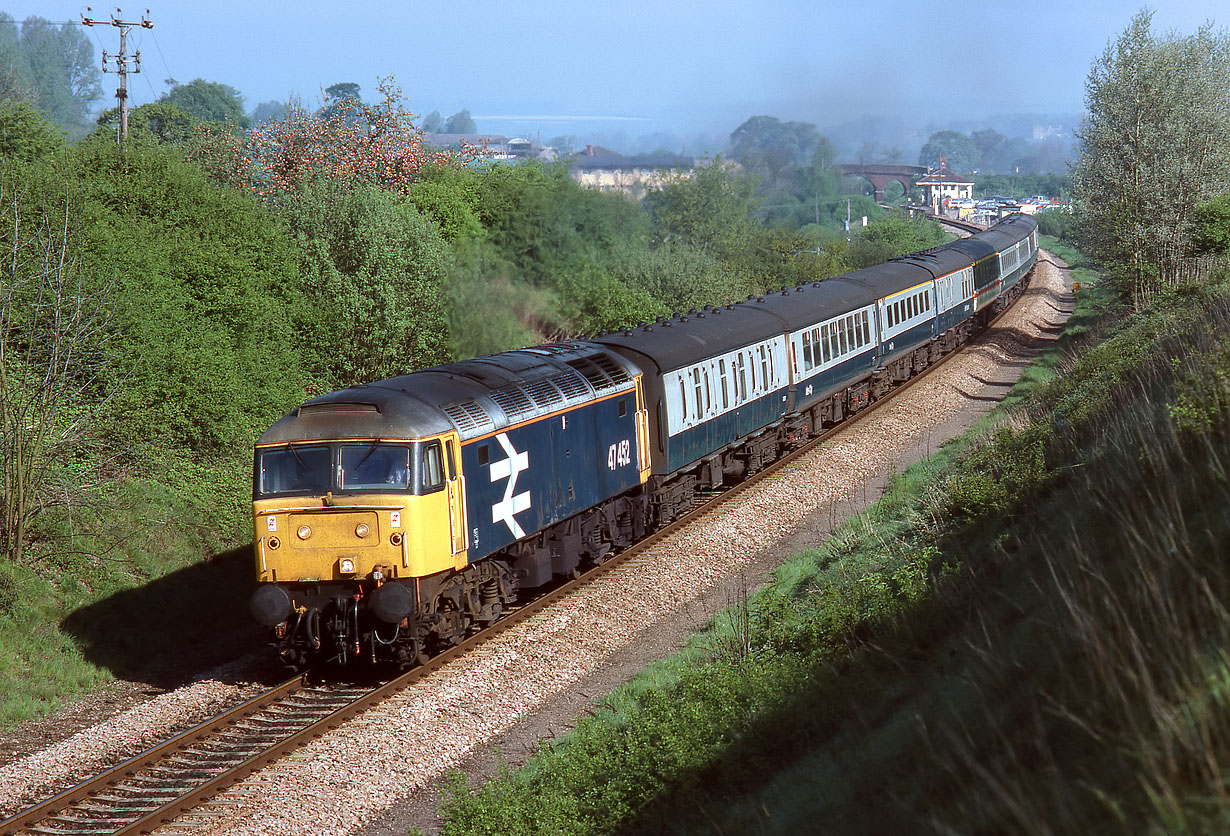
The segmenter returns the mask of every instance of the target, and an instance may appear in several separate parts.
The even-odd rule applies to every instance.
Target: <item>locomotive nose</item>
[[[286,620],[291,613],[292,609],[291,601],[286,591],[278,586],[270,584],[262,584],[254,593],[250,601],[250,607],[251,613],[256,621],[263,626],[272,627]]]

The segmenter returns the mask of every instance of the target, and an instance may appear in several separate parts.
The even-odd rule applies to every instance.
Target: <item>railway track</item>
[[[505,616],[491,627],[400,676],[373,688],[313,684],[304,676],[295,677],[82,783],[0,822],[0,836],[22,833],[62,836],[147,833],[197,807],[230,786],[383,701],[611,571],[748,490],[863,418],[891,403],[894,396],[927,379],[930,373],[961,354],[963,347],[940,358],[921,373],[896,387],[890,396],[873,402],[846,421],[828,430],[728,490],[699,494],[691,510],[633,547]]]

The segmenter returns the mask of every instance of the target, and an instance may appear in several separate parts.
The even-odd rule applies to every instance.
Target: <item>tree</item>
[[[347,124],[352,124],[360,117],[362,101],[360,93],[360,85],[353,82],[335,83],[324,90],[324,105],[320,111],[321,120],[328,121],[338,119]]]
[[[977,149],[981,163],[979,170],[985,172],[1002,170],[1003,163],[1002,155],[1006,147],[1007,139],[1004,135],[993,129],[986,129],[973,131],[970,137]]]
[[[37,91],[33,83],[33,73],[21,44],[19,30],[13,18],[6,13],[0,12],[0,101],[7,102],[20,101],[37,102]]]
[[[943,239],[942,229],[934,222],[923,218],[913,219],[900,212],[888,212],[861,230],[850,248],[849,257],[853,267],[862,268],[879,264],[889,259],[938,245]]]
[[[64,146],[64,134],[45,115],[31,104],[23,101],[9,101],[0,104],[0,157],[11,160],[30,162],[36,159],[46,159]]]
[[[382,101],[371,105],[359,102],[360,117],[349,123],[339,112],[321,119],[292,102],[285,118],[259,125],[239,138],[225,130],[205,129],[199,146],[193,150],[193,157],[218,178],[274,206],[305,191],[318,177],[327,177],[345,185],[371,184],[403,195],[425,165],[461,167],[481,155],[478,149],[430,151],[423,146],[422,132],[413,125],[412,116],[404,107],[401,89],[388,79],[381,82]]]
[[[681,241],[720,257],[733,257],[746,243],[754,222],[753,217],[755,206],[753,183],[746,176],[735,173],[719,159],[709,165],[697,167],[690,172],[669,177],[661,188],[648,194],[644,202],[654,218],[658,239],[663,242]]]
[[[156,143],[178,145],[183,144],[195,135],[197,120],[176,106],[164,101],[159,101],[139,106],[129,112],[129,141],[151,141]],[[99,127],[96,133],[114,137],[117,132],[120,119],[120,108],[108,108],[96,119]]]
[[[1230,194],[1223,194],[1196,208],[1193,220],[1194,229],[1192,238],[1193,248],[1198,254],[1230,254]]]
[[[308,344],[319,347],[317,377],[337,389],[434,365],[447,359],[442,296],[450,252],[431,222],[422,216],[411,202],[370,184],[345,189],[337,180],[320,179],[288,209],[288,218],[305,254],[305,285],[314,302],[312,315],[300,324],[309,337]]]
[[[288,103],[271,100],[258,104],[248,116],[252,125],[259,125],[284,119],[288,111]]]
[[[449,117],[445,125],[443,133],[454,134],[472,134],[477,133],[478,129],[476,124],[470,113],[467,109],[464,109]]]
[[[980,157],[978,148],[970,137],[955,131],[946,130],[934,133],[920,151],[918,164],[934,168],[939,167],[941,158],[945,158],[947,169],[959,173],[969,173],[979,166]]]
[[[66,198],[38,189],[41,194],[25,193],[6,176],[0,183],[0,244],[4,255],[0,275],[0,553],[12,562],[22,562],[38,520],[53,510],[69,508],[85,500],[103,481],[104,456],[99,455],[97,383],[112,358],[106,344],[112,328],[109,291],[89,288],[81,267],[77,219]]]
[[[730,137],[732,158],[743,166],[746,170],[774,183],[790,168],[805,165],[811,160],[822,138],[813,124],[798,122],[781,122],[778,118],[767,116],[753,116],[733,131]]]
[[[421,129],[426,133],[443,133],[444,123],[443,119],[439,111],[435,109],[422,120]]]
[[[31,16],[22,23],[19,36],[11,16],[0,14],[0,82],[3,98],[30,100],[65,130],[82,132],[88,124],[88,113],[92,103],[101,97],[100,75],[92,45],[78,26],[67,24],[56,27],[44,18]]]
[[[243,98],[239,91],[228,85],[197,78],[185,85],[176,85],[161,97],[158,101],[173,105],[200,122],[229,122],[246,129],[250,123],[243,110]]]
[[[1151,29],[1152,11],[1141,11],[1092,66],[1086,85],[1087,119],[1078,132],[1081,154],[1073,170],[1074,204],[1087,221],[1081,226],[1087,247],[1107,265],[1111,276],[1137,307],[1143,306],[1158,290],[1201,275],[1200,263],[1191,261],[1193,224],[1196,208],[1223,191],[1230,180],[1230,37],[1206,24],[1190,36],[1155,36]]]

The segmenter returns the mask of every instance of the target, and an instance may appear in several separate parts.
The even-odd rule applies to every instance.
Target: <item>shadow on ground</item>
[[[60,626],[77,643],[86,659],[121,678],[165,689],[175,687],[209,673],[224,680],[230,676],[246,681],[278,675],[276,660],[267,643],[267,633],[252,620],[247,604],[254,585],[251,546],[242,546],[76,610]],[[253,654],[258,661],[218,672],[213,669]]]

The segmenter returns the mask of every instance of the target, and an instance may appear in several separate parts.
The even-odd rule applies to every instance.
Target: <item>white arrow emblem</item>
[[[517,452],[505,433],[500,433],[495,437],[506,453],[507,459],[492,463],[490,467],[490,477],[492,482],[505,478],[509,479],[505,488],[503,499],[492,506],[492,515],[493,523],[504,522],[515,538],[525,537],[525,532],[514,518],[515,514],[531,508],[531,494],[527,491],[514,495],[518,475],[528,469],[528,452]]]

